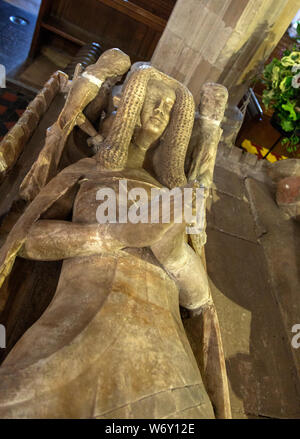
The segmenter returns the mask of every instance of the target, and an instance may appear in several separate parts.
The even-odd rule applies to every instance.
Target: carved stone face
[[[151,138],[155,137],[155,141],[162,135],[170,120],[170,115],[176,98],[175,91],[161,81],[155,80],[150,80],[148,84],[146,95],[140,118],[141,120],[142,129],[146,135],[147,132]]]

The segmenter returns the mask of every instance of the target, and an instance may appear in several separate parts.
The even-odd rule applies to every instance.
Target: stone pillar
[[[237,104],[247,88],[250,80],[266,60],[278,42],[296,14],[299,7],[299,0],[178,0],[163,34],[158,44],[151,61],[154,66],[177,79],[187,85],[194,95],[197,105],[199,101],[201,87],[206,81],[218,82],[226,86],[229,91],[229,98],[232,105]]]

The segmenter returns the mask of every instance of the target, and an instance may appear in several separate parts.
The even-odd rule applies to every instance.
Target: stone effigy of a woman
[[[97,194],[100,189],[113,189],[117,200],[120,195],[120,182],[126,181],[127,190],[143,189],[151,199],[151,189],[183,187],[187,184],[184,166],[194,120],[194,104],[192,96],[185,86],[150,66],[145,66],[132,73],[123,90],[119,106],[108,135],[104,141],[95,135],[98,151],[93,157],[84,159],[64,169],[40,190],[9,234],[0,254],[0,278],[2,282],[9,275],[16,256],[34,260],[64,260],[56,292],[51,303],[38,321],[31,326],[14,347],[0,368],[0,418],[199,418],[230,417],[230,407],[218,327],[203,262],[186,240],[186,224],[176,222],[176,215],[182,212],[176,209],[168,222],[113,222],[100,224],[96,217],[100,202]],[[191,348],[181,319],[179,305],[187,309],[192,315],[203,318],[202,355],[196,359]],[[218,124],[213,93],[213,85],[205,94],[207,108],[202,115],[207,129],[203,141],[207,143]],[[71,118],[62,122],[70,128],[83,89],[78,86],[70,91],[65,112]],[[203,155],[202,167],[196,173],[195,164],[200,154],[191,156],[193,174],[209,176],[212,168],[205,168],[205,163],[214,161],[215,145],[213,151]],[[91,69],[80,83],[92,88],[100,82]],[[193,236],[192,242],[201,249],[201,238]],[[137,201],[129,199],[128,210]]]

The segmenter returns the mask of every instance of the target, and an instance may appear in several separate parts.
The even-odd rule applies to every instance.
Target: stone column
[[[154,66],[177,79],[187,85],[194,95],[197,105],[199,101],[201,87],[206,81],[218,82],[226,86],[229,91],[229,98],[232,105],[237,104],[247,88],[251,79],[266,60],[280,39],[299,9],[299,0],[178,0],[163,34],[158,44],[151,61]]]

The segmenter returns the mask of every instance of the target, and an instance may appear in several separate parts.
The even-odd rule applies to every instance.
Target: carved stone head
[[[147,65],[142,65],[132,73],[125,85],[115,118],[110,131],[98,153],[97,158],[102,166],[109,169],[122,169],[126,166],[129,145],[137,128],[145,130],[156,140],[161,139],[154,158],[154,167],[157,178],[162,184],[168,187],[183,186],[186,182],[184,171],[184,161],[194,121],[194,115],[195,109],[193,97],[187,88],[174,79]]]

